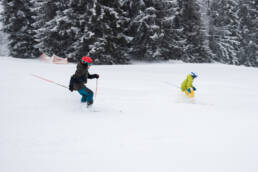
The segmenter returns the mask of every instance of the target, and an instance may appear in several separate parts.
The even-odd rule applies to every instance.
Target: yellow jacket
[[[193,84],[193,78],[191,74],[189,74],[186,79],[185,79],[181,85],[181,90],[184,91],[188,89],[188,88],[192,88],[193,87],[192,82]]]

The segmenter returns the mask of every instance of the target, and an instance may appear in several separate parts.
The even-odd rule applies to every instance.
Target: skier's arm
[[[94,78],[98,79],[99,77],[99,75],[97,74],[92,74],[92,76],[89,72],[88,74],[88,78],[90,79],[94,79]]]

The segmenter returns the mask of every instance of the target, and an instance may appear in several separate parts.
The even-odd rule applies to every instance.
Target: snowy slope
[[[0,57],[0,107],[0,172],[7,172],[124,172],[258,172],[258,114],[257,110],[258,98],[258,69],[217,64],[186,64],[182,63],[121,65],[111,66],[92,66],[91,73],[99,73],[100,77],[97,97],[93,111],[87,110],[84,104],[80,104],[80,97],[77,92],[72,93],[63,88],[33,77],[29,74],[34,73],[63,84],[67,84],[71,75],[75,70],[75,64],[63,65],[46,64],[36,60],[24,60]],[[180,84],[190,71],[198,72],[199,78],[193,83],[197,86],[196,99],[190,100],[175,86]],[[94,90],[96,84],[95,80],[90,80],[88,86]]]

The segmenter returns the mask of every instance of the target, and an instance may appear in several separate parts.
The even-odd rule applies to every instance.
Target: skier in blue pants
[[[94,94],[93,91],[86,87],[85,84],[87,83],[87,79],[94,79],[94,78],[98,79],[100,75],[96,74],[89,74],[88,70],[92,64],[93,62],[92,58],[85,56],[81,59],[81,60],[79,64],[77,65],[77,69],[74,75],[73,74],[70,80],[69,89],[71,91],[77,90],[82,97],[81,100],[82,103],[87,103],[88,106],[91,106],[93,103],[93,98]]]

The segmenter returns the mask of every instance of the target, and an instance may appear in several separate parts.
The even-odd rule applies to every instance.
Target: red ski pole
[[[96,98],[98,90],[98,79],[96,79],[96,84],[95,97],[95,101],[96,99]]]
[[[50,83],[52,83],[59,86],[63,87],[67,89],[69,89],[67,86],[63,85],[48,79],[42,77],[34,74],[30,74],[33,76],[40,79]]]

